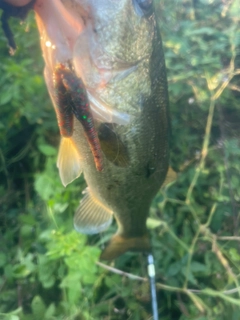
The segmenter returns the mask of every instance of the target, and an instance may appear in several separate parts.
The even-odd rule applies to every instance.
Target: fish
[[[97,169],[96,160],[84,127],[75,110],[73,117],[73,128],[72,135],[61,140],[57,162],[62,183],[66,185],[83,173],[87,185],[74,216],[74,227],[79,233],[94,234],[107,230],[115,217],[118,229],[102,252],[100,258],[104,260],[113,260],[128,251],[150,252],[151,248],[150,239],[146,225],[152,200],[168,178],[170,122],[167,79],[164,55],[159,27],[156,22],[154,2],[150,0],[73,0],[37,0],[34,8],[36,15],[45,65],[45,80],[56,111],[57,103],[54,93],[53,74],[58,63],[66,66],[70,63],[75,76],[82,80],[90,106],[94,129],[100,146],[102,170]],[[72,102],[79,98],[76,90],[70,87],[69,83],[64,83]]]

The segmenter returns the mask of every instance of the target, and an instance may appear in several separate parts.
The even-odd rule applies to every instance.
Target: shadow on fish
[[[41,45],[45,62],[45,79],[57,116],[61,139],[57,163],[61,180],[65,186],[83,174],[88,186],[73,219],[75,228],[79,233],[92,234],[101,232],[108,228],[114,216],[118,224],[118,231],[112,238],[101,255],[101,259],[112,260],[129,250],[149,252],[150,244],[146,222],[152,200],[167,178],[169,162],[169,129],[168,92],[164,57],[160,35],[155,19],[154,6],[151,0],[98,0],[72,0],[37,0],[34,8],[41,37]]]

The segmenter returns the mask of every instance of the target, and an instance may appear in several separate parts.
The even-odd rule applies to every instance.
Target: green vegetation
[[[156,265],[160,320],[240,320],[240,216],[239,212],[240,194],[240,144],[239,140],[240,108],[240,13],[239,0],[183,0],[163,1],[155,0],[164,42],[168,72],[172,127],[172,167],[179,172],[178,179],[160,192],[155,199],[151,209],[151,218],[148,222],[151,233]],[[61,185],[56,166],[56,159],[59,137],[56,119],[42,76],[43,64],[33,15],[30,15],[25,25],[19,27],[19,22],[13,20],[11,24],[19,48],[14,57],[9,56],[4,37],[0,32],[0,219],[1,230],[0,271],[0,319],[13,320],[130,320],[151,319],[151,307],[148,283],[146,279],[146,259],[140,254],[128,253],[116,260],[110,272],[97,263],[101,246],[115,232],[115,225],[102,235],[87,237],[76,233],[72,226],[72,217],[86,183],[82,177],[66,188]],[[122,275],[116,273],[114,268],[124,271]],[[30,32],[25,32],[26,24]]]

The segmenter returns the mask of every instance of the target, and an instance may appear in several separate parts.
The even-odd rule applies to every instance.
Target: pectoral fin
[[[74,217],[74,226],[77,231],[81,233],[88,234],[93,234],[101,232],[109,227],[112,221],[113,212],[108,208],[104,205],[90,193],[89,189],[87,188],[84,193],[85,193],[84,197],[83,197],[77,210]]]
[[[57,162],[57,166],[59,170],[59,173],[62,183],[65,187],[70,183],[81,175],[82,171],[79,160],[80,158],[79,154],[76,149],[73,142],[72,142],[71,138],[62,138],[61,141],[58,156]]]
[[[99,128],[98,131],[98,135],[101,147],[102,150],[108,160],[113,163],[117,166],[121,167],[125,167],[128,166],[129,162],[129,158],[127,148],[123,143],[120,138],[118,134],[115,132],[114,127],[117,124],[107,123],[102,123]]]

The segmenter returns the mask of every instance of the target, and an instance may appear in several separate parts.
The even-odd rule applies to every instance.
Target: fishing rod
[[[156,288],[155,271],[154,258],[152,253],[149,253],[147,256],[148,268],[148,274],[150,285],[151,296],[152,308],[153,320],[159,320],[158,313],[158,308],[157,299]]]

